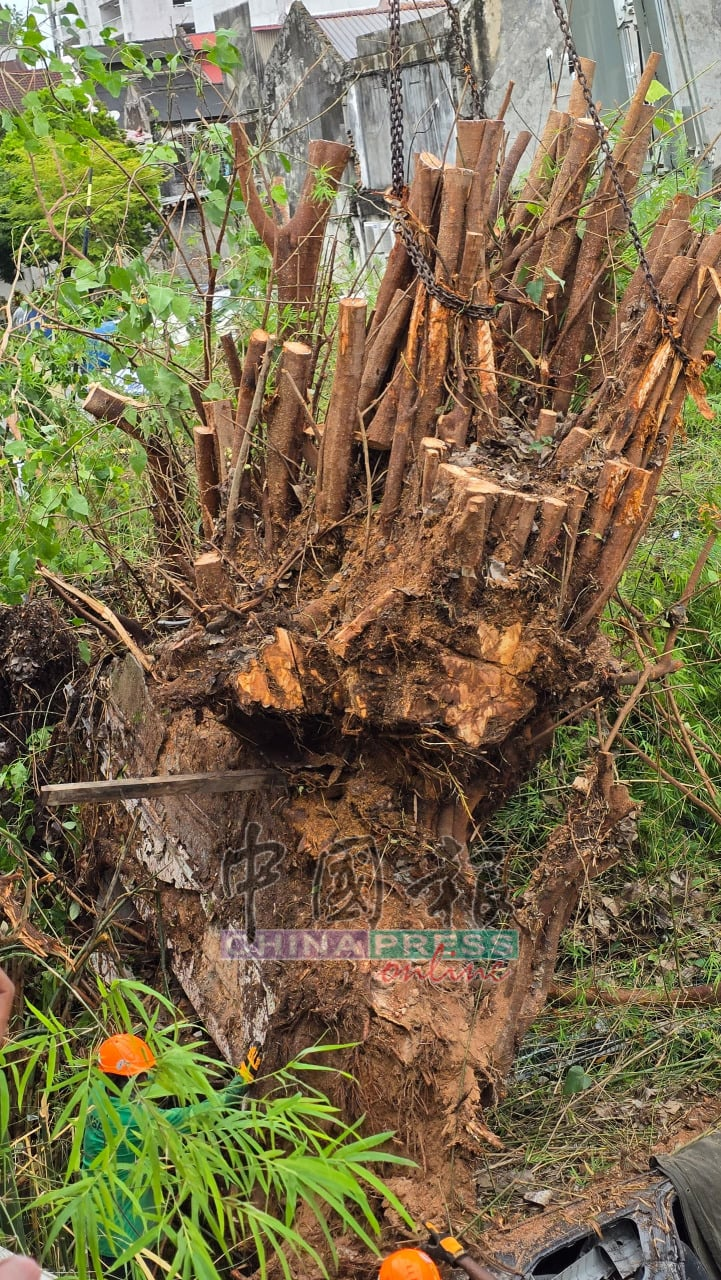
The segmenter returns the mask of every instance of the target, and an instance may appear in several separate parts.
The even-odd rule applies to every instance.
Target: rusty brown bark
[[[391,447],[388,470],[380,514],[383,522],[387,525],[391,523],[399,507],[410,441],[413,435],[418,393],[418,365],[421,329],[426,307],[425,291],[419,286],[409,324],[409,336],[403,356],[398,385],[398,407]]]
[[[502,165],[500,173],[492,194],[489,211],[489,220],[493,226],[503,211],[512,182],[522,158],[532,138],[532,133],[522,129],[517,136]]]
[[[215,431],[219,480],[222,485],[227,479],[233,445],[234,425],[234,417],[232,404],[230,400],[206,401],[206,417],[207,425]]]
[[[287,334],[293,327],[307,328],[308,323],[304,316],[312,305],[326,228],[333,203],[350,156],[350,149],[346,145],[322,140],[311,141],[308,154],[308,170],[295,213],[286,223],[278,225],[263,206],[255,181],[248,137],[242,124],[236,120],[230,125],[235,147],[235,169],[249,216],[258,234],[272,254],[282,332]]]
[[[316,488],[317,511],[321,521],[338,521],[346,512],[349,492],[354,441],[359,419],[359,397],[366,331],[366,303],[362,298],[344,298],[339,303],[337,362],[323,438],[322,465]]]
[[[281,530],[289,524],[293,511],[298,504],[292,489],[299,479],[303,431],[305,424],[303,402],[308,386],[312,357],[311,348],[299,342],[288,341],[284,343],[278,371],[278,388],[274,404],[268,415],[266,474],[269,509],[273,530]]]
[[[441,162],[429,153],[423,152],[416,159],[414,173],[409,192],[408,207],[423,243],[433,234],[434,228],[436,200],[442,168]],[[370,337],[383,324],[398,291],[406,292],[414,276],[404,243],[398,237],[392,248],[379,290],[370,328]]]
[[[402,377],[402,368],[397,368],[391,381],[380,399],[375,412],[370,421],[367,433],[367,440],[370,447],[381,451],[385,451],[391,448],[398,410],[400,385]]]
[[[383,387],[389,370],[405,335],[413,304],[416,286],[415,281],[404,289],[397,289],[382,321],[371,329],[364,358],[364,364],[358,398],[358,410],[364,414],[377,399]]]
[[[593,314],[596,297],[595,288],[610,251],[624,226],[623,217],[611,179],[606,171],[587,213],[585,229],[572,289],[567,300],[567,320],[562,328],[556,350],[549,356],[557,387],[552,406],[559,412],[565,412],[570,402],[576,376],[580,366]],[[652,130],[654,109],[644,105],[643,99],[650,83],[647,73],[655,55],[651,55],[613,153],[620,175],[622,187],[627,198],[631,197],[636,187]]]
[[[450,339],[450,314],[440,301],[430,297],[428,304],[427,332],[423,346],[418,397],[412,434],[417,443],[426,434],[437,414],[446,372]],[[438,281],[454,285],[459,270],[466,224],[466,206],[473,182],[473,172],[465,169],[448,169],[444,176],[440,221],[436,256],[435,275]]]
[[[520,237],[525,226],[531,221],[533,216],[529,206],[543,206],[551,188],[553,177],[553,170],[558,142],[569,126],[570,118],[568,114],[554,110],[550,112],[530,169],[528,177],[514,205],[509,222],[509,232],[514,237]]]
[[[82,408],[97,420],[111,423],[143,446],[148,460],[148,479],[154,500],[151,511],[161,553],[176,561],[184,558],[182,539],[184,505],[187,495],[187,486],[182,470],[169,445],[154,433],[146,437],[137,424],[137,420],[147,407],[144,402],[123,395],[97,384],[91,384]],[[132,423],[126,414],[132,409],[135,419]]]
[[[574,77],[568,104],[568,114],[575,118],[586,116],[588,108],[583,90],[578,79]],[[583,74],[590,88],[592,88],[596,66],[595,60],[584,57],[579,58]]]
[[[218,604],[229,598],[231,593],[227,573],[220,554],[216,551],[208,551],[197,556],[194,562],[194,571],[197,593],[201,604]]]
[[[234,390],[237,396],[240,390],[242,379],[242,367],[235,339],[232,333],[223,333],[220,339],[221,347],[225,356],[226,362],[231,378]]]
[[[238,389],[232,447],[231,466],[235,467],[240,453],[255,392],[258,376],[266,349],[269,336],[263,329],[256,329],[251,333],[241,373]]]
[[[215,431],[211,427],[196,426],[193,432],[195,448],[195,458],[198,483],[200,505],[204,531],[206,539],[211,540],[214,533],[215,521],[220,511],[220,500],[217,439]]]
[[[543,240],[535,254],[534,277],[542,282],[543,290],[541,297],[546,314],[539,308],[523,311],[515,333],[518,344],[537,358],[541,350],[541,336],[545,326],[552,321],[552,310],[566,282],[570,265],[581,245],[576,230],[577,215],[586,186],[590,168],[598,143],[595,127],[590,120],[580,119],[575,122],[564,161],[551,189],[545,211],[540,220],[537,235],[545,234]],[[523,273],[527,274],[528,264],[522,259],[513,281],[521,292],[524,286]],[[562,214],[567,211],[565,222]]]

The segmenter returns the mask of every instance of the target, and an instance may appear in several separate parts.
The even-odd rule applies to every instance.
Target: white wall
[[[123,0],[125,37],[136,41],[173,36],[175,28],[172,0]]]
[[[215,30],[214,11],[228,6],[228,0],[188,0],[184,5],[173,5],[172,0],[118,0],[115,5],[97,0],[80,0],[79,11],[87,27],[87,40],[91,43],[98,43],[100,30],[108,23],[108,15],[114,7],[117,16],[113,17],[112,22],[127,40],[139,41],[173,36],[181,24],[193,22],[198,32]]]
[[[215,31],[215,12],[222,6],[212,0],[192,0],[193,18],[195,28],[197,33]]]
[[[378,7],[378,0],[304,0],[307,10],[314,16],[319,16],[330,13],[351,13],[357,10],[364,10]],[[291,0],[286,0],[284,7],[286,12],[290,7]]]
[[[214,31],[216,27],[216,16],[232,7],[234,0],[186,0],[185,4],[173,5],[172,0],[114,0],[75,0],[80,14],[86,24],[87,32],[83,34],[83,40],[93,44],[100,43],[100,31],[108,24],[108,14],[114,10],[115,14],[110,25],[116,26],[126,40],[142,40],[173,36],[178,26],[193,22],[197,33]],[[251,23],[255,26],[274,25],[282,22],[292,0],[250,0]],[[312,13],[335,12],[345,8],[349,10],[368,7],[368,0],[308,0],[307,6]]]

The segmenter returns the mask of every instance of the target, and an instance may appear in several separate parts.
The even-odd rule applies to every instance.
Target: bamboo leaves
[[[379,1166],[409,1163],[383,1149],[391,1134],[359,1136],[359,1124],[347,1127],[325,1094],[304,1084],[307,1072],[330,1069],[307,1052],[267,1082],[265,1095],[239,1102],[237,1092],[218,1092],[219,1066],[188,1038],[189,1027],[177,1020],[172,1003],[139,982],[98,983],[101,1004],[97,1017],[103,1028],[142,1029],[158,1059],[158,1070],[144,1088],[131,1080],[121,1091],[93,1067],[93,1025],[70,1031],[56,1017],[32,1010],[43,1030],[5,1048],[0,1083],[0,1122],[5,1153],[13,1150],[8,1126],[16,1108],[37,1111],[48,1118],[43,1137],[36,1133],[47,1175],[32,1205],[38,1236],[47,1257],[65,1256],[80,1279],[103,1273],[109,1249],[139,1277],[154,1274],[157,1267],[171,1275],[217,1279],[221,1265],[251,1258],[264,1276],[274,1256],[288,1278],[291,1258],[303,1257],[324,1273],[327,1260],[336,1257],[327,1217],[337,1215],[343,1229],[373,1251],[380,1226],[368,1196],[381,1194],[410,1223],[409,1217],[375,1171]],[[325,1243],[324,1258],[296,1227],[300,1206],[308,1207]],[[170,1090],[183,1105],[168,1110],[163,1096]],[[82,1143],[89,1126],[93,1129],[92,1147]]]

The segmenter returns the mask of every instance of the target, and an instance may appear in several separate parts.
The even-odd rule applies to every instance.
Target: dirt
[[[612,1171],[595,1176],[582,1190],[568,1186],[553,1185],[553,1201],[547,1209],[540,1210],[521,1204],[501,1215],[486,1218],[476,1242],[478,1256],[490,1259],[496,1254],[508,1253],[511,1248],[520,1252],[530,1251],[554,1235],[576,1224],[586,1224],[599,1214],[621,1207],[631,1196],[642,1193],[655,1176],[650,1169],[651,1155],[671,1152],[717,1128],[721,1120],[721,1099],[714,1095],[707,1095],[687,1108],[670,1123],[663,1137],[652,1144],[639,1144],[619,1153],[619,1161]],[[521,1192],[527,1184],[522,1177],[518,1184]]]
[[[28,736],[33,730],[52,723],[65,713],[76,692],[72,682],[81,667],[75,637],[53,606],[46,601],[38,599],[19,607],[0,607],[0,765],[8,764],[23,752]]]

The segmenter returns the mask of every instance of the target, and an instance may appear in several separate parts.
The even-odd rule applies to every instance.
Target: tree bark
[[[299,327],[304,332],[308,331],[308,312],[312,305],[327,223],[344,172],[350,158],[350,149],[346,145],[320,140],[312,141],[309,146],[308,169],[296,211],[286,223],[278,225],[263,206],[254,180],[249,140],[242,124],[236,121],[230,125],[235,147],[235,165],[241,191],[251,220],[257,232],[273,256],[273,266],[281,324],[281,333],[285,336]]]
[[[278,389],[275,402],[268,415],[268,446],[266,462],[266,471],[270,513],[273,526],[279,530],[287,526],[297,502],[294,498],[293,487],[298,482],[305,417],[303,405],[309,381],[312,350],[300,342],[285,342],[278,371]]]
[[[196,426],[194,430],[195,454],[201,512],[205,537],[210,541],[214,532],[215,521],[219,513],[220,507],[218,449],[216,433],[212,427]]]
[[[320,520],[337,521],[344,515],[347,507],[353,454],[354,439],[359,419],[359,395],[364,354],[366,330],[366,303],[363,299],[348,298],[340,300],[339,309],[337,362],[323,439],[322,468],[317,485],[317,504]]]
[[[489,1141],[484,1108],[499,1096],[518,1041],[539,1012],[553,978],[560,938],[589,880],[628,854],[634,810],[605,753],[588,760],[568,799],[566,818],[536,858],[521,900],[495,909],[471,864],[468,843],[549,749],[555,726],[616,692],[614,661],[597,619],[649,521],[687,390],[707,411],[699,378],[715,309],[721,233],[690,238],[676,204],[654,246],[686,359],[681,361],[652,307],[615,325],[604,274],[608,243],[623,225],[606,178],[586,205],[585,175],[596,141],[585,120],[553,112],[524,194],[509,217],[488,231],[503,125],[493,120],[459,125],[460,168],[423,166],[416,191],[435,191],[428,223],[416,232],[433,279],[415,280],[397,251],[380,315],[366,336],[363,304],[342,303],[335,367],[324,433],[313,423],[306,397],[312,348],[286,340],[270,398],[262,395],[271,357],[267,342],[247,420],[258,439],[247,536],[223,585],[222,520],[217,479],[199,469],[206,539],[198,582],[226,608],[233,625],[222,645],[199,627],[188,646],[171,644],[157,658],[151,688],[129,660],[111,676],[98,712],[109,738],[107,757],[133,775],[275,767],[288,783],[282,794],[168,798],[161,821],[147,800],[134,809],[127,875],[141,905],[149,871],[157,876],[163,931],[176,973],[222,1051],[235,1057],[252,1036],[265,1040],[269,1068],[324,1036],[360,1046],[343,1060],[356,1074],[351,1108],[372,1126],[393,1128],[420,1170],[398,1181],[398,1190],[418,1220],[442,1206],[474,1206],[473,1164]],[[411,955],[326,960],[278,959],[279,931],[309,930],[311,950],[321,928],[345,935],[371,929],[417,931],[416,947],[446,930],[517,929],[518,958],[466,970],[445,952],[442,974]],[[629,192],[640,170],[649,123],[648,71],[620,131],[616,153]],[[593,388],[576,416],[560,414],[553,362],[561,353],[571,383],[604,351],[604,382]],[[520,265],[532,272],[564,265],[568,287],[551,288],[540,325]],[[240,141],[237,160],[251,217],[277,249],[279,233],[254,193],[246,146]],[[467,313],[469,301],[492,299],[516,275],[507,315],[482,321]],[[263,953],[222,956],[225,929],[263,938]],[[213,469],[212,429],[195,427],[200,456]],[[391,315],[412,297],[405,330]],[[528,339],[519,372],[518,328]]]
[[[182,541],[182,515],[187,494],[187,488],[182,469],[170,446],[155,433],[145,436],[137,424],[137,418],[147,407],[144,402],[120,394],[98,384],[91,384],[82,408],[97,420],[111,423],[145,448],[148,461],[148,479],[154,500],[151,511],[162,554],[175,561],[185,561],[185,552]],[[136,421],[131,423],[127,415],[129,409],[133,411]]]

